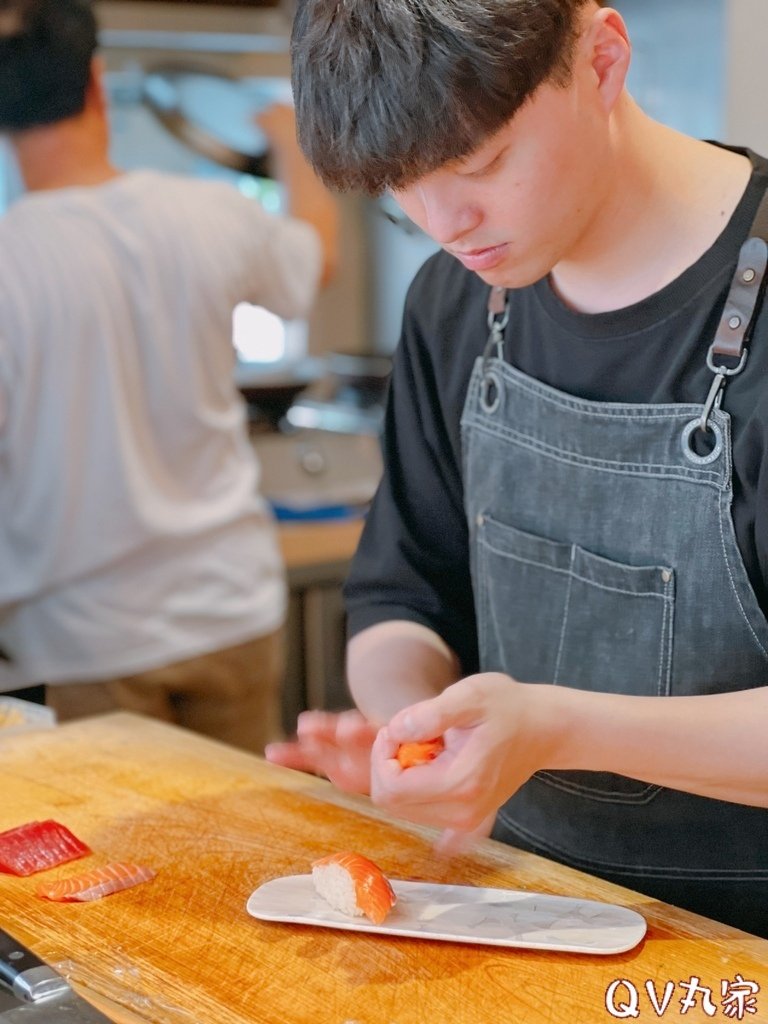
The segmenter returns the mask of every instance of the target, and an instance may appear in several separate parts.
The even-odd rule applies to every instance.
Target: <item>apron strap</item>
[[[487,323],[489,334],[483,355],[484,369],[492,353],[492,350],[495,346],[497,358],[503,359],[504,332],[509,320],[509,311],[508,290],[501,286],[493,286],[490,290],[487,303]]]
[[[763,197],[753,222],[752,227],[749,233],[751,237],[756,237],[768,241],[768,191]]]
[[[746,356],[746,348],[753,329],[757,311],[765,288],[768,265],[768,191],[762,199],[748,236],[741,248],[738,263],[718,326],[715,338],[708,352],[707,363],[714,372],[730,376],[742,370]]]
[[[502,286],[493,286],[490,290],[487,306],[489,329],[492,325],[494,320],[498,317],[502,317],[505,312],[507,299],[507,290]]]

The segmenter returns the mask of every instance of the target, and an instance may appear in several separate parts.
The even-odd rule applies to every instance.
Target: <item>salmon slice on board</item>
[[[67,827],[52,819],[42,821],[33,821],[0,833],[0,871],[23,876],[42,871],[90,854],[90,848],[73,834]]]
[[[43,884],[35,891],[37,895],[48,900],[65,902],[90,901],[130,888],[143,882],[151,880],[156,876],[156,872],[148,867],[128,863],[118,862],[106,865],[77,876]]]

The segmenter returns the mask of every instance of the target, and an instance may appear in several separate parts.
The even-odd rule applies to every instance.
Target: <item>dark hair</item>
[[[93,11],[89,0],[0,0],[0,131],[16,131],[52,123],[77,115],[83,110],[93,54],[97,43],[97,30]]]
[[[569,80],[574,47],[579,31],[579,12],[589,0],[300,0],[294,21],[291,44],[292,74],[300,144],[320,177],[332,188],[361,190],[370,194],[406,185],[448,161],[467,156],[508,121],[545,79],[564,84]]]

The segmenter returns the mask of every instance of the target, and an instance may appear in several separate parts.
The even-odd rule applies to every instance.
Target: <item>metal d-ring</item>
[[[501,403],[502,389],[502,383],[499,374],[493,370],[486,370],[483,375],[481,386],[480,399],[480,404],[484,412],[488,414],[493,414],[499,407]]]
[[[695,465],[709,465],[718,459],[723,449],[723,435],[720,426],[714,421],[708,422],[704,429],[705,433],[711,432],[714,436],[715,442],[712,450],[705,455],[700,455],[691,447],[691,440],[694,433],[701,430],[702,418],[697,418],[688,422],[682,431],[681,442],[682,449],[686,458]]]
[[[731,367],[721,364],[715,364],[713,348],[709,348],[706,361],[708,367],[714,374],[707,397],[702,408],[701,416],[687,424],[682,435],[682,445],[685,456],[694,463],[700,465],[709,464],[718,458],[722,449],[722,433],[718,425],[710,420],[713,409],[720,409],[727,378],[737,375],[743,370],[747,356],[747,350],[743,350],[738,365]],[[691,437],[696,430],[704,434],[712,432],[715,438],[715,443],[712,449],[707,455],[701,456],[691,447]]]

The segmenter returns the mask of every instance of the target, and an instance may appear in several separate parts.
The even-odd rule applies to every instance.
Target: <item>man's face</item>
[[[606,122],[589,90],[578,76],[566,88],[544,83],[508,123],[467,158],[442,167],[392,195],[407,215],[440,245],[489,284],[520,288],[541,279],[563,260],[576,260],[589,243],[589,229],[596,215],[606,184],[610,160]]]

